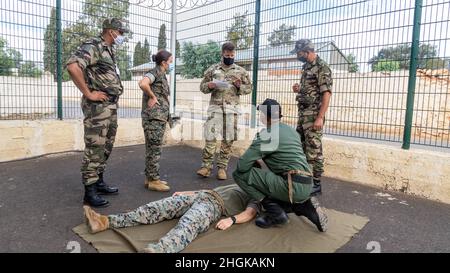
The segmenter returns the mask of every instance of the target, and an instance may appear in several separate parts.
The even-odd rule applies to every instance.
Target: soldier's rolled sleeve
[[[252,91],[252,84],[249,75],[247,71],[246,70],[241,80],[242,83],[240,89],[238,90],[238,94],[241,95],[246,95],[251,93]]]
[[[210,68],[206,71],[205,71],[203,80],[202,81],[200,87],[201,92],[205,94],[208,94],[212,92],[212,90],[208,88],[208,83],[212,81],[212,68]]]
[[[67,62],[67,65],[74,63],[79,63],[77,64],[81,67],[80,68],[84,69],[89,66],[94,65],[97,61],[98,57],[97,59],[96,53],[97,49],[94,45],[86,43],[82,45],[81,45],[79,49],[71,56]]]
[[[151,85],[154,81],[155,83],[156,78],[152,73],[148,73],[143,76],[149,78],[150,82]]]
[[[253,167],[256,161],[261,159],[263,158],[263,154],[261,150],[261,141],[260,137],[258,133],[250,146],[246,151],[240,158],[238,161],[237,167],[237,171],[241,173],[244,173],[250,171]]]
[[[247,208],[251,208],[255,210],[258,213],[256,214],[260,214],[261,210],[261,206],[259,201],[252,199],[248,202],[247,207]]]
[[[328,92],[332,92],[332,84],[333,86],[332,74],[331,70],[327,67],[324,67],[320,70],[319,75],[318,83],[320,90],[321,93]]]

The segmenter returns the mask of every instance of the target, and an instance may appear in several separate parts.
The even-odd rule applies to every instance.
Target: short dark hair
[[[232,42],[227,42],[223,44],[222,47],[222,53],[226,51],[235,51],[236,47]]]
[[[277,120],[283,117],[282,112],[281,105],[276,100],[272,99],[266,99],[263,103],[257,106],[257,110],[261,111],[265,116],[266,116],[267,120]]]
[[[161,65],[162,62],[165,61],[167,62],[170,58],[172,55],[173,54],[167,51],[168,50],[160,49],[156,55],[152,55],[152,61],[156,63],[157,65]]]

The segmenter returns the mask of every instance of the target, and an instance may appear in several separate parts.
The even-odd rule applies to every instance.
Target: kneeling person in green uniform
[[[284,224],[288,222],[288,216],[279,203],[288,203],[297,215],[306,217],[314,223],[321,232],[325,231],[327,227],[327,218],[319,206],[317,200],[311,200],[310,195],[312,187],[312,175],[299,138],[297,132],[289,126],[280,122],[281,114],[281,107],[277,101],[268,98],[263,104],[257,107],[261,112],[261,121],[268,127],[257,134],[252,144],[239,160],[237,168],[233,175],[235,182],[253,199],[260,201],[266,213],[255,220],[256,225],[263,228]],[[262,161],[270,170],[261,170]]]

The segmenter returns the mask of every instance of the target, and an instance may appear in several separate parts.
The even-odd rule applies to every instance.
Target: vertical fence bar
[[[255,5],[256,3],[255,14],[255,22],[254,41],[254,45],[253,68],[253,78],[252,82],[253,86],[252,99],[252,105],[251,124],[251,128],[256,128],[256,112],[257,98],[258,82],[259,60],[259,55],[260,33],[260,26],[261,4],[261,0],[256,0]]]
[[[414,22],[413,27],[413,32],[411,52],[409,75],[408,89],[407,104],[405,122],[403,142],[402,148],[406,150],[410,149],[411,139],[412,123],[413,119],[414,103],[416,83],[417,69],[417,62],[419,51],[420,32],[422,12],[423,0],[415,0]]]
[[[177,29],[177,2],[176,0],[172,0],[171,32],[171,51],[173,58],[174,68],[172,72],[171,73],[171,84],[170,109],[170,113],[173,114],[175,113],[175,105],[176,83],[176,56],[177,52],[176,51]]]
[[[63,118],[62,103],[62,34],[61,11],[61,0],[56,0],[56,32],[57,40],[56,44],[57,62],[57,68],[56,66],[57,72],[57,109],[57,118],[60,120],[64,119]]]

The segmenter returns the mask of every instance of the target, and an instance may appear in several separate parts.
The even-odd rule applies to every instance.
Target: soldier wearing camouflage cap
[[[322,145],[323,128],[325,121],[325,117],[330,102],[333,82],[332,77],[332,73],[329,67],[315,52],[315,46],[309,39],[302,39],[297,41],[294,49],[290,54],[297,54],[298,60],[304,63],[301,81],[293,86],[293,91],[297,94],[296,98],[298,105],[298,114],[299,116],[297,130],[300,135],[305,153],[308,159],[308,163],[312,166],[314,179],[314,186],[311,194],[316,195],[321,193],[321,177],[324,171],[324,163]]]
[[[231,155],[233,142],[237,140],[238,130],[237,126],[240,109],[240,97],[252,93],[252,86],[248,72],[234,62],[236,53],[234,44],[230,42],[225,42],[222,47],[222,59],[221,63],[215,64],[208,68],[204,74],[204,78],[201,83],[200,88],[201,92],[205,94],[211,94],[210,104],[208,110],[208,118],[204,126],[204,134],[206,142],[202,156],[202,166],[196,173],[202,177],[209,177],[213,166],[213,162],[216,155],[216,140],[221,139],[221,145],[217,160],[217,178],[220,180],[226,180],[227,176],[226,172]]]
[[[117,130],[117,116],[118,100],[123,91],[123,87],[120,77],[120,72],[117,66],[116,53],[113,45],[122,45],[125,40],[123,34],[129,32],[124,22],[116,18],[104,20],[102,34],[98,37],[89,39],[83,43],[73,54],[67,62],[67,69],[74,83],[82,93],[81,107],[84,115],[84,133],[85,149],[81,167],[82,181],[85,187],[84,202],[94,207],[106,207],[110,203],[99,195],[105,195],[118,194],[118,189],[107,185],[102,177],[106,167],[106,163],[112,151]]]

